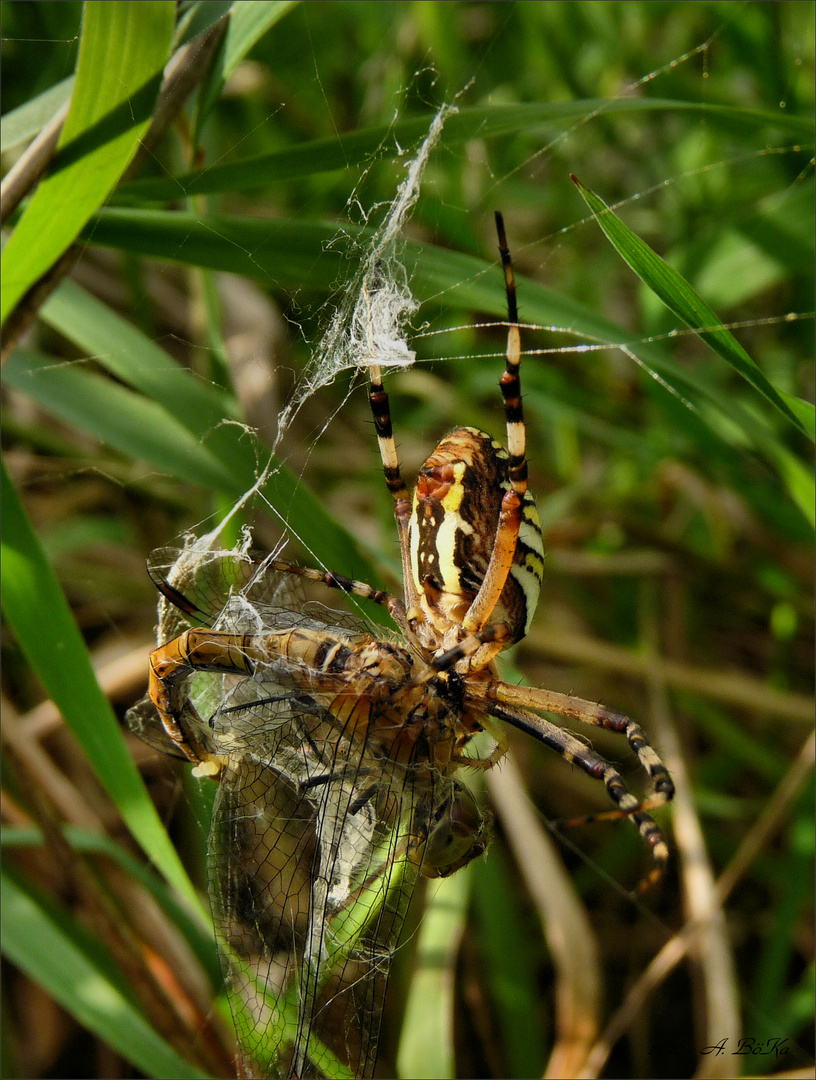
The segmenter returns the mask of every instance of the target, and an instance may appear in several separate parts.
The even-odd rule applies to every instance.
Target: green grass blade
[[[212,217],[205,221],[192,214],[107,208],[97,215],[87,233],[87,239],[106,246],[181,263],[244,274],[284,288],[301,288],[305,280],[315,289],[330,290],[348,272],[349,251],[337,244],[337,226],[330,222],[249,220],[233,217]],[[724,394],[707,373],[687,370],[656,345],[631,341],[631,334],[584,305],[539,284],[519,278],[525,297],[524,318],[542,325],[561,327],[580,339],[598,343],[623,344],[657,378],[652,388],[656,393],[675,394],[680,401],[711,403],[732,424],[740,426],[746,443],[765,454],[774,436],[764,420],[755,416],[733,395]],[[403,254],[414,292],[421,302],[444,294],[446,307],[504,316],[502,292],[495,287],[496,268],[486,260],[414,242],[405,242]],[[684,421],[706,429],[706,439],[720,442],[727,436],[722,424],[710,422],[704,410],[697,410]],[[370,232],[347,224],[344,229],[350,243],[364,243]],[[796,414],[806,418],[813,411],[806,402],[796,406]],[[770,458],[778,469],[775,452]],[[796,415],[786,406],[786,414]]]
[[[420,931],[416,968],[411,983],[400,1040],[396,1070],[401,1077],[430,1078],[455,1077],[453,1033],[454,999],[454,976],[459,945],[464,931],[473,868],[471,864],[450,877],[429,883],[427,904]]]
[[[225,37],[223,77],[227,78],[266,32],[270,29],[285,15],[297,5],[297,0],[269,0],[263,3],[257,3],[252,0],[239,0],[233,3],[230,24]]]
[[[220,987],[222,978],[209,918],[205,924],[191,917],[186,909],[178,903],[175,895],[151,869],[127,851],[111,837],[76,826],[66,825],[63,830],[64,837],[73,850],[79,853],[105,856],[121,868],[131,878],[138,882],[148,890],[191,946],[214,987]],[[40,828],[7,826],[1,831],[0,846],[5,851],[41,846],[44,840]]]
[[[242,274],[284,287],[302,288],[305,282],[313,289],[324,290],[331,288],[348,272],[348,264],[339,250],[324,250],[324,244],[336,238],[337,228],[329,223],[292,220],[264,221],[239,217],[211,216],[204,220],[196,214],[109,208],[95,216],[83,236],[88,242],[140,254],[149,254],[178,264]]]
[[[788,974],[795,954],[795,946],[793,928],[811,904],[813,894],[811,869],[814,855],[814,830],[812,794],[799,799],[799,805],[788,824],[785,851],[779,866],[781,873],[774,885],[777,896],[774,925],[770,926],[757,960],[755,980],[756,1034],[757,1041],[774,1038],[795,1038],[799,1033],[796,1026],[796,1017],[782,1011]]]
[[[804,434],[808,434],[808,426],[800,421],[799,413],[812,412],[814,408],[803,401],[795,412],[723,324],[714,312],[679,273],[662,259],[615,215],[599,196],[585,187],[573,176],[574,182],[607,237],[624,260],[644,283],[716,353],[722,358]]]
[[[91,0],[86,5],[72,102],[49,176],[41,183],[2,254],[2,296],[0,318],[3,322],[25,293],[68,248],[92,214],[110,193],[139,145],[139,141],[149,125],[171,39],[175,14],[175,6],[156,0],[132,0],[109,3]]]
[[[193,376],[145,334],[113,310],[72,281],[64,281],[41,309],[40,315],[44,322],[66,337],[118,379],[163,407],[169,415],[174,416],[200,439],[211,428],[226,421],[242,419],[235,399],[222,389]]]
[[[229,15],[234,5],[234,0],[192,0],[190,4],[185,4],[179,11],[172,47],[177,48],[190,42],[221,20]]]
[[[267,0],[261,3],[254,0],[235,0],[231,6],[229,22],[216,58],[209,70],[200,90],[195,127],[195,143],[199,142],[203,124],[221,94],[226,81],[241,61],[266,32],[296,5],[297,0]]]
[[[501,1034],[508,1075],[516,1077],[541,1075],[546,1061],[544,1020],[537,1009],[538,1001],[537,974],[544,950],[534,922],[529,919],[514,889],[503,852],[492,849],[488,858],[477,862],[474,867],[473,905],[487,983],[485,988],[495,1012],[496,1028]]]
[[[148,1076],[195,1080],[202,1076],[201,1069],[185,1061],[156,1033],[140,1012],[115,984],[95,950],[90,949],[84,935],[66,914],[46,906],[5,866],[0,881],[2,888],[1,920],[3,951],[9,959],[41,986],[81,1024],[94,1033]]]
[[[799,460],[783,444],[769,441],[765,450],[774,463],[792,499],[812,526],[816,525],[816,480],[811,466]]]
[[[223,390],[198,379],[132,325],[71,282],[64,282],[43,308],[42,318],[116,376],[162,407],[155,415],[146,401],[139,410],[152,418],[141,436],[143,451],[141,457],[172,475],[182,476],[183,459],[168,451],[175,443],[185,448],[188,463],[195,468],[196,457],[181,428],[190,432],[206,467],[198,477],[198,483],[211,484],[211,489],[235,500],[253,486],[269,452],[262,446],[256,446],[242,427],[224,421],[241,419],[234,399]],[[284,463],[277,460],[263,492],[289,525],[293,533],[320,561],[350,576],[385,585],[361,544],[331,516],[304,484]],[[111,413],[104,421],[110,445],[118,446],[117,426],[119,413]],[[62,378],[56,365],[37,372],[37,380],[57,384]],[[75,417],[75,422],[84,430],[96,429],[102,418]],[[47,391],[55,410],[61,405],[58,387]],[[387,616],[371,605],[369,612],[371,619],[387,621]],[[133,398],[119,393],[116,398],[123,406],[132,404]],[[123,415],[123,432],[132,429],[131,421]],[[30,384],[19,387],[36,396],[38,391]],[[11,377],[17,378],[12,362]]]
[[[433,119],[432,112],[421,116],[313,141],[288,149],[170,178],[138,180],[122,186],[119,195],[154,200],[176,199],[180,195],[211,194],[266,186],[271,181],[289,180],[361,165],[383,152],[413,144],[425,136]],[[464,108],[446,120],[444,139],[446,145],[455,146],[472,140],[537,130],[546,135],[597,115],[616,116],[647,112],[700,112],[712,123],[782,130],[804,139],[812,137],[812,130],[801,118],[690,102],[643,98],[614,100],[596,99],[549,103],[523,103],[476,108]],[[261,8],[261,4],[248,4],[253,8]]]
[[[25,393],[49,412],[123,454],[162,468],[172,461],[175,476],[194,484],[201,484],[214,490],[237,497],[244,489],[240,477],[213,455],[183,426],[156,404],[100,375],[75,365],[67,366],[56,364],[52,358],[18,350],[6,365],[3,382]]]
[[[812,440],[816,440],[816,410],[812,404],[800,398],[782,391],[779,391],[781,397],[786,403],[791,411],[795,414],[806,433]]]
[[[91,763],[134,836],[193,911],[204,917],[196,894],[165,831],[129,753],[110,705],[98,684],[83,641],[63,593],[33,531],[15,489],[2,466],[2,502],[4,513],[2,545],[2,609],[26,658],[85,751]]]

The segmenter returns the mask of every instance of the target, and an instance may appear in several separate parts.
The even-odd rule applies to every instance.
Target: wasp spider
[[[508,344],[501,384],[507,430],[507,450],[482,431],[466,426],[446,435],[421,468],[412,498],[402,477],[381,369],[370,366],[370,400],[388,489],[393,496],[405,592],[402,599],[337,574],[301,568],[273,559],[227,552],[192,564],[186,553],[155,552],[150,571],[183,630],[151,654],[149,696],[168,739],[204,772],[220,780],[211,841],[211,899],[247,1075],[339,1075],[369,1075],[373,1066],[385,981],[416,873],[444,878],[486,851],[489,837],[486,820],[460,778],[463,769],[495,767],[507,749],[501,721],[528,733],[605,786],[620,816],[630,817],[653,854],[654,865],[644,884],[657,880],[669,856],[666,841],[648,811],[673,797],[672,780],[639,726],[626,716],[586,700],[500,681],[494,662],[498,652],[524,637],[533,616],[544,572],[541,527],[528,485],[520,375],[520,336],[513,271],[501,216],[496,216],[508,305]],[[385,606],[401,634],[390,640],[291,602],[291,584],[300,576]],[[560,715],[623,735],[650,779],[653,792],[642,802],[628,791],[618,771],[582,741],[541,714]],[[223,675],[209,721],[201,720],[191,687],[195,675]],[[468,743],[485,728],[497,745],[487,758],[470,757]],[[131,725],[150,737],[138,706]]]

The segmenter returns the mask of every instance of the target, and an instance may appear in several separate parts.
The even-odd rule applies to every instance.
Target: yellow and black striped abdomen
[[[424,613],[440,633],[461,622],[483,582],[496,540],[502,496],[511,489],[508,452],[489,435],[467,426],[446,435],[420,470],[414,500],[410,529],[411,566]],[[522,498],[522,520],[513,564],[499,603],[487,624],[506,623],[513,642],[525,635],[535,610],[543,574],[543,547],[540,524],[533,497],[527,491]]]

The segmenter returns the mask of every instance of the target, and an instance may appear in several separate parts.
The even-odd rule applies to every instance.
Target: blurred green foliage
[[[134,179],[119,186],[86,226],[74,284],[61,286],[3,373],[5,465],[98,666],[110,649],[148,640],[156,598],[142,567],[148,550],[212,525],[250,483],[275,433],[276,417],[334,311],[368,234],[385,216],[414,148],[440,104],[457,104],[427,168],[403,253],[421,304],[410,343],[422,363],[388,380],[400,450],[410,477],[446,429],[468,423],[502,434],[497,379],[504,345],[503,296],[491,211],[503,210],[516,269],[523,336],[528,455],[550,555],[538,622],[513,659],[530,681],[626,709],[651,731],[646,678],[635,661],[651,650],[667,660],[670,701],[713,874],[719,875],[775,797],[808,735],[807,698],[813,687],[812,417],[814,4],[807,2],[400,2],[236,5],[221,55]],[[365,394],[348,373],[308,398],[277,447],[285,471],[246,514],[267,547],[292,525],[298,557],[398,587],[392,504],[381,480]],[[542,1069],[553,1044],[554,974],[534,908],[499,830],[489,862],[475,866],[453,1001],[457,1075],[532,1075]],[[726,905],[744,1036],[788,1039],[789,1054],[728,1058],[727,1076],[805,1067],[813,1058],[813,803],[801,794],[751,860]],[[609,1012],[684,918],[682,839],[674,871],[656,895],[634,905],[627,894],[642,872],[643,851],[626,825],[595,825],[570,834],[566,858],[599,940]],[[26,147],[11,136],[21,109],[74,73],[83,12],[80,4],[3,2],[4,171]],[[657,987],[601,1075],[694,1075],[712,1034],[702,956]],[[716,312],[718,334],[727,326],[760,374],[749,378],[684,324],[609,242],[569,177],[573,173]],[[83,1037],[48,1046],[29,1035],[33,1013],[24,978],[9,968],[5,1075],[98,1075]],[[512,741],[539,814],[557,819],[605,809],[604,793],[534,745]],[[74,920],[82,906],[65,878],[48,877],[24,836],[11,837],[23,854],[12,883],[18,908],[62,924],[66,957],[87,948]],[[20,713],[37,707],[49,675],[7,631],[3,689]],[[383,1075],[394,1066],[411,950],[398,963],[383,1039]],[[92,785],[62,730],[46,744],[72,784]],[[196,820],[191,795],[177,825],[196,882]],[[179,21],[211,18],[230,5],[179,5]],[[236,361],[239,330],[247,336],[248,389]],[[153,787],[172,801],[166,769],[152,762]],[[11,801],[26,811],[25,785],[6,772]],[[97,55],[100,77],[118,60],[116,41]],[[509,986],[496,940],[521,972]],[[784,410],[756,389],[760,376],[783,400]],[[619,762],[621,747],[598,737],[598,749]],[[193,950],[211,973],[212,956],[198,938]],[[231,422],[243,418],[260,431],[256,441]],[[150,883],[164,909],[173,903],[158,880]],[[117,794],[91,789],[95,810]],[[125,708],[140,692],[131,686],[114,703]],[[122,849],[131,842],[103,811]],[[12,961],[38,977],[16,948]]]

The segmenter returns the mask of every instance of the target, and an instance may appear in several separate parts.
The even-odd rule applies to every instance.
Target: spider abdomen
[[[419,471],[409,532],[412,572],[424,614],[441,636],[462,622],[485,577],[495,544],[503,496],[511,490],[508,452],[488,434],[469,426],[454,431],[442,440]],[[518,641],[526,633],[536,606],[543,574],[543,546],[540,523],[531,493],[523,493],[519,534],[510,572],[489,624],[506,624],[510,641]]]

